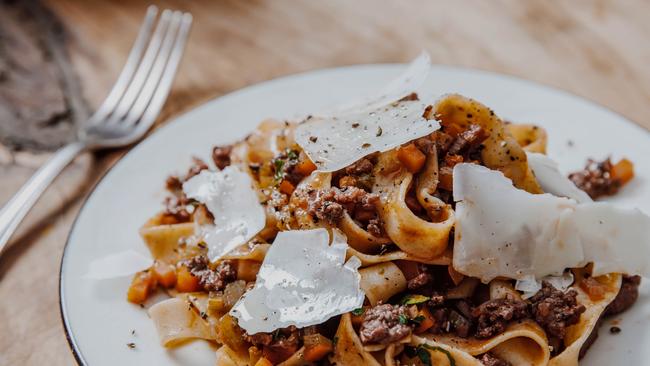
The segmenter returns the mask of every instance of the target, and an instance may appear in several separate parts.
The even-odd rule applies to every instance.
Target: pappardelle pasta
[[[615,192],[634,176],[630,161],[595,163],[568,178],[559,172],[554,162],[545,156],[547,134],[536,125],[505,122],[480,102],[453,93],[430,101],[413,93],[427,61],[420,58],[399,78],[377,96],[345,108],[313,115],[299,121],[264,120],[245,140],[213,148],[213,167],[197,159],[186,174],[168,178],[165,208],[139,230],[155,261],[149,269],[136,273],[128,292],[128,301],[141,304],[158,288],[171,296],[147,309],[165,347],[181,346],[188,340],[203,339],[217,344],[216,365],[557,365],[577,365],[595,338],[601,318],[624,311],[636,301],[640,276],[647,273],[646,259],[629,252],[647,253],[647,215],[593,200],[579,186],[592,195]]]

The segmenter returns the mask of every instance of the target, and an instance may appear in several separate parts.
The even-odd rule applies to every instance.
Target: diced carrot
[[[278,364],[286,360],[298,351],[298,344],[286,344],[286,347],[275,347],[272,345],[263,347],[262,352],[264,358],[271,362],[271,366],[272,365]]]
[[[453,169],[449,167],[442,167],[439,169],[439,173],[438,180],[439,178],[438,187],[440,188],[449,191],[451,191],[453,187]]]
[[[290,182],[286,180],[284,180],[280,183],[279,190],[283,193],[284,193],[288,195],[291,195],[295,189],[295,186]]]
[[[453,265],[448,265],[448,272],[452,280],[455,285],[459,285],[462,280],[464,279],[464,275],[463,274],[456,271],[452,266]]]
[[[170,288],[175,286],[176,282],[176,271],[174,266],[160,261],[155,261],[153,268],[153,274],[157,282],[166,288]]]
[[[352,186],[356,186],[357,184],[357,180],[355,177],[351,176],[344,176],[339,179],[339,187],[344,188],[342,187]]]
[[[303,159],[298,162],[294,169],[300,174],[304,176],[306,176],[310,175],[313,171],[317,169],[317,167],[309,158],[305,156]]]
[[[195,292],[200,290],[199,279],[192,274],[189,269],[185,266],[178,266],[176,276],[177,277],[176,288],[179,292]]]
[[[394,262],[402,272],[407,280],[409,280],[419,275],[421,271],[418,265],[418,262],[407,260],[396,260]]]
[[[248,282],[257,280],[256,279],[257,274],[261,266],[261,262],[251,260],[239,259],[237,262],[237,277],[239,280],[243,280]]]
[[[332,341],[325,337],[320,334],[313,334],[304,337],[305,348],[303,357],[305,361],[312,362],[318,361],[324,358],[325,356],[333,351],[333,346]]]
[[[464,160],[463,156],[459,155],[446,155],[444,159],[445,163],[446,166],[452,168],[456,165],[463,162]]]
[[[414,333],[422,333],[424,332],[433,326],[435,322],[432,315],[426,306],[422,307],[418,312],[418,316],[416,317],[422,317],[420,322],[416,328]]]
[[[155,289],[156,283],[155,279],[151,272],[147,270],[148,271],[139,272],[135,275],[128,290],[127,295],[127,300],[132,303],[139,304],[145,302],[151,292]]]
[[[261,357],[255,364],[255,366],[273,366],[273,363],[266,358],[265,357]]]
[[[420,151],[413,143],[412,143],[405,146],[399,148],[397,152],[397,156],[401,163],[406,167],[408,171],[412,173],[416,173],[420,171],[424,165],[426,158],[425,154]]]
[[[605,296],[607,292],[607,287],[599,282],[596,278],[592,277],[588,277],[579,282],[579,287],[585,291],[592,301],[597,301],[602,300]]]
[[[623,185],[630,181],[634,176],[634,168],[633,164],[630,160],[623,158],[619,162],[612,166],[610,174],[612,179],[620,182],[621,185]]]

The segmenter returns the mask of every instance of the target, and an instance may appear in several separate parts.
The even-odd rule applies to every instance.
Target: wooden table
[[[196,20],[183,63],[160,122],[214,97],[265,80],[302,71],[360,63],[404,62],[415,56],[422,49],[429,51],[435,63],[465,66],[514,75],[562,88],[607,106],[649,129],[648,113],[650,98],[650,22],[650,2],[642,0],[616,2],[603,0],[568,2],[542,0],[532,1],[420,1],[416,2],[362,1],[180,1],[165,1],[161,6],[192,11]],[[120,69],[148,4],[144,1],[112,2],[50,1],[41,4],[31,1],[0,5],[0,203],[5,201],[49,155],[47,151],[70,139],[75,125],[100,103]],[[0,261],[0,364],[68,365],[74,363],[66,342],[59,314],[58,277],[60,260],[67,234],[86,194],[123,151],[80,157],[56,182],[22,226],[11,247]]]

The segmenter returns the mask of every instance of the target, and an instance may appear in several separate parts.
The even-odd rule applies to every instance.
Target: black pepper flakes
[[[360,126],[360,124],[358,123],[352,123],[352,128],[356,128]]]
[[[129,349],[134,349],[136,348],[136,344],[132,342],[130,342],[126,344]]]
[[[318,139],[319,138],[315,136],[311,136],[310,138],[309,136],[309,141],[313,143],[316,143]]]
[[[377,131],[376,136],[377,137],[381,136],[383,134],[383,130],[382,130],[381,126],[379,126]]]
[[[610,333],[613,334],[619,334],[621,332],[621,328],[617,326],[612,326],[610,329]]]
[[[368,148],[372,145],[369,143],[364,143],[361,147],[365,149],[366,148]]]

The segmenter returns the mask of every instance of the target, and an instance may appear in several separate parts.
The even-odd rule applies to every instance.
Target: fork
[[[50,184],[77,155],[85,151],[121,147],[131,145],[140,140],[151,127],[158,116],[168,94],[184,51],[186,41],[192,21],[191,14],[179,11],[163,10],[157,22],[158,10],[156,6],[149,6],[142,25],[124,66],[119,76],[105,100],[91,117],[78,127],[76,140],[58,150],[21,188],[0,211],[0,254],[22,220]]]

